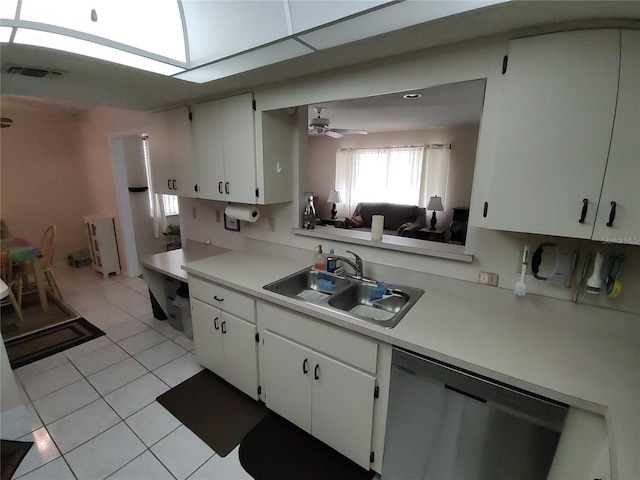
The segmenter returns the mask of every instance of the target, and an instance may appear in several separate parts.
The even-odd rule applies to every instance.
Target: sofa
[[[351,216],[339,221],[335,223],[336,228],[350,228],[355,230],[370,231],[372,215],[384,215],[384,224],[383,233],[390,235],[398,235],[415,238],[418,231],[426,226],[426,209],[415,205],[408,205],[380,202],[362,202],[357,205]]]

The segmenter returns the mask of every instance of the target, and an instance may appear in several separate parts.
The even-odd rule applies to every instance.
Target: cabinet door
[[[300,345],[270,332],[266,330],[263,337],[263,356],[264,362],[261,363],[261,382],[265,389],[265,402],[268,408],[274,411],[306,431],[311,433],[311,386],[313,353]]]
[[[310,373],[313,379],[312,400],[312,434],[368,470],[370,463],[375,378],[370,375],[316,352]]]
[[[149,115],[151,119],[148,131],[148,137],[149,157],[151,174],[154,192],[160,194],[176,194],[172,189],[173,169],[171,163],[171,158],[170,143],[167,124],[166,112],[160,112]]]
[[[254,399],[258,398],[257,390],[258,386],[257,353],[257,344],[255,340],[256,330],[255,325],[222,311],[221,333],[222,332],[224,355],[224,378],[230,383]]]
[[[219,101],[214,101],[193,106],[193,121],[192,125],[196,155],[197,180],[200,198],[215,200],[226,200],[226,195],[224,191],[225,177],[222,122],[223,112]]]
[[[193,333],[194,343],[197,359],[200,364],[219,375],[224,376],[223,362],[224,358],[223,353],[222,334],[220,329],[221,311],[196,299],[192,299],[191,306]]]
[[[189,109],[184,107],[165,112],[169,141],[171,169],[172,172],[171,179],[172,194],[188,197],[196,197],[195,187],[195,156],[193,146],[191,127],[191,121],[189,118]]]
[[[609,157],[593,236],[593,240],[640,245],[640,31],[623,30],[621,38],[621,55],[620,80],[616,113]],[[612,206],[611,202],[616,202],[616,210],[612,225],[608,226]]]
[[[245,94],[224,99],[220,101],[223,107],[223,123],[224,169],[225,181],[228,188],[228,194],[226,200],[234,202],[256,203],[257,199],[255,194],[256,184],[255,131],[255,114],[252,107],[252,94]]]
[[[515,40],[510,43],[503,95],[500,100],[495,141],[495,154],[487,190],[488,211],[478,226],[498,229],[584,238],[591,238],[608,153],[616,100],[619,68],[619,32],[614,30],[564,32]],[[584,199],[588,202],[584,223],[579,223]]]

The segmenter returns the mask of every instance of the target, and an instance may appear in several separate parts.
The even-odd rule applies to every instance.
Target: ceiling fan
[[[340,138],[348,134],[356,134],[365,135],[369,133],[364,130],[330,128],[330,119],[321,117],[324,107],[314,107],[315,112],[317,113],[317,117],[312,119],[309,126],[309,134],[314,135],[326,135],[335,138]]]

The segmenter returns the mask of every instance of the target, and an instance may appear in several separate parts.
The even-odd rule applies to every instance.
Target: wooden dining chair
[[[6,252],[2,251],[1,253],[0,266],[0,276],[7,286],[8,290],[6,298],[0,299],[0,305],[11,304],[15,311],[20,322],[23,322],[23,318],[21,306],[18,302],[13,291],[14,285],[17,281],[21,282],[23,279],[9,278],[10,267],[9,258]]]
[[[54,245],[57,229],[55,225],[50,225],[45,231],[40,248],[42,255],[41,259],[43,272],[47,281],[49,289],[60,299],[62,299],[62,295],[56,281],[53,269],[53,263]]]

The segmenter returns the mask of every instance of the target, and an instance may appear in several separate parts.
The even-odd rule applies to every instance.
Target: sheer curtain
[[[429,144],[427,148],[422,190],[420,200],[420,206],[426,206],[430,197],[436,195],[442,197],[444,205],[446,209],[446,202],[447,184],[449,169],[451,144]]]
[[[404,147],[372,148],[368,149],[341,149],[336,154],[336,170],[335,187],[340,193],[344,203],[338,207],[338,216],[349,216],[359,202],[387,202],[403,204],[418,204],[420,196],[424,150],[424,146],[408,146]]]

